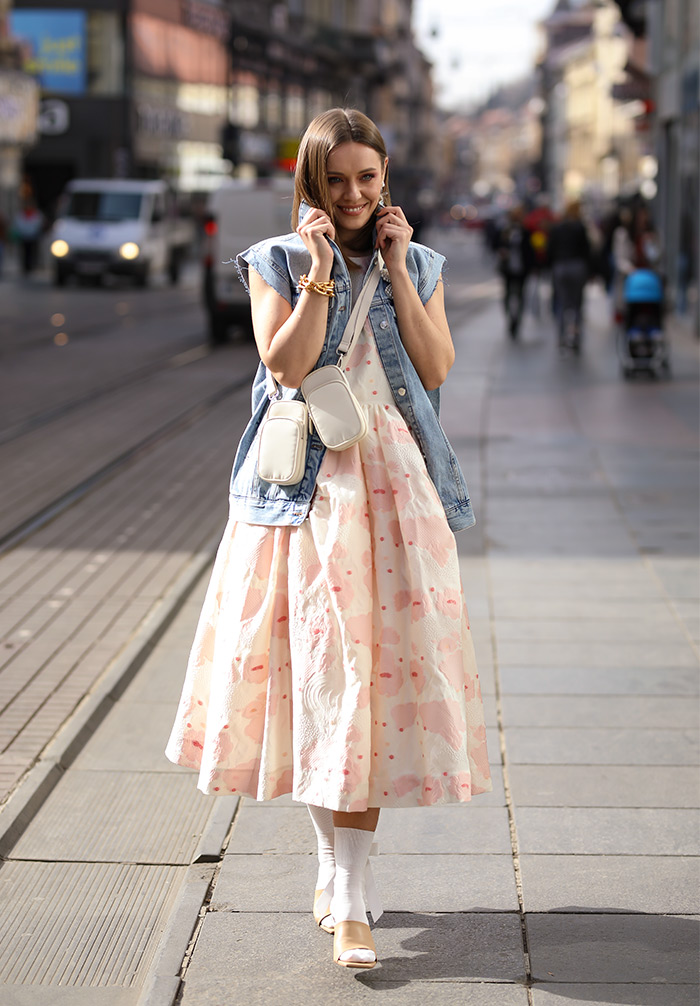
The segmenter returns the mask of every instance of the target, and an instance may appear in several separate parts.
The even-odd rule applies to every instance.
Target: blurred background
[[[65,0],[0,0],[0,238],[12,254],[27,236],[48,237],[67,183],[76,178],[164,179],[175,197],[168,212],[191,219],[198,243],[203,241],[209,195],[230,178],[254,180],[289,176],[303,128],[316,113],[332,105],[358,106],[377,122],[389,145],[393,199],[404,207],[417,232],[437,222],[482,229],[516,202],[546,221],[572,199],[580,199],[598,253],[607,258],[619,208],[648,206],[661,245],[667,300],[698,329],[700,6],[693,0],[537,0],[490,4],[482,13],[457,0],[435,4],[422,0],[89,0],[80,6]],[[35,264],[54,262],[40,239]]]

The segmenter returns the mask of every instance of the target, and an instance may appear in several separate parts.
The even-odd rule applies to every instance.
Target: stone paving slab
[[[467,805],[409,809],[382,809],[376,834],[381,854],[410,854],[416,851],[433,854],[509,854],[511,850],[508,816],[505,808],[492,808]],[[247,805],[236,822],[228,852],[239,854],[305,854],[314,849],[315,837],[309,814],[304,806],[298,809],[277,808],[273,813]]]
[[[692,914],[700,911],[699,872],[698,861],[695,857],[664,856],[532,855],[522,854],[520,860],[525,908],[527,912],[568,912],[574,905],[577,912],[643,912],[661,914]]]
[[[0,983],[0,1001],[3,1006],[139,1006],[141,990],[115,987],[94,987],[82,988],[78,986],[59,987],[55,986],[14,986]]]
[[[532,641],[566,642],[581,641],[588,643],[593,640],[599,643],[633,639],[637,642],[644,641],[657,643],[661,641],[679,642],[683,640],[683,630],[669,610],[651,620],[642,620],[638,618],[599,619],[582,617],[533,619],[529,618],[499,618],[495,632],[498,643],[507,642],[519,642],[524,645]]]
[[[191,863],[214,806],[213,801],[193,798],[192,780],[184,773],[180,776],[158,773],[96,772],[71,769],[61,780],[10,853],[12,860],[186,864]]]
[[[564,665],[585,666],[592,669],[610,667],[644,669],[649,668],[662,670],[668,665],[678,668],[694,668],[697,672],[698,658],[688,641],[640,642],[623,641],[617,642],[601,642],[594,638],[588,641],[576,641],[572,642],[541,640],[531,640],[526,643],[508,640],[500,641],[498,646],[499,660],[508,665],[518,664],[522,666],[553,667]]]
[[[373,861],[372,866],[386,911],[464,912],[517,911],[518,906],[511,855],[396,855],[383,853]],[[218,911],[258,912],[263,905],[267,911],[284,913],[310,911],[317,870],[315,851],[310,847],[307,855],[226,855],[212,898],[212,910]]]
[[[515,812],[520,853],[556,853],[568,855],[646,855],[691,856],[700,854],[700,813],[690,809],[569,808],[518,807]]]
[[[516,806],[599,807],[661,807],[700,808],[700,791],[697,768],[686,767],[622,766],[597,766],[593,772],[589,766],[559,765],[511,765],[509,769],[510,788]]]
[[[700,935],[700,921],[697,917],[613,914],[578,914],[550,913],[541,915],[527,914],[527,924],[533,977],[537,982],[576,983],[658,983],[698,985],[698,942]]]
[[[631,729],[582,727],[546,728],[538,727],[509,727],[507,739],[508,758],[512,763],[533,764],[644,765],[688,766],[698,764],[700,734],[698,730]]]
[[[565,1006],[572,1003],[584,1003],[588,1006],[698,1006],[698,989],[694,986],[661,983],[645,985],[634,982],[626,984],[601,984],[581,983],[573,985],[548,983],[542,986],[535,985],[533,991],[533,1006]]]
[[[506,695],[502,698],[503,723],[508,728],[519,727],[545,727],[552,728],[588,726],[592,729],[611,728],[630,730],[637,729],[670,730],[697,729],[700,724],[700,707],[686,699],[669,696],[631,696],[609,695],[602,697],[547,695],[536,696]]]
[[[3,919],[3,939],[0,951],[0,983],[54,986],[77,984],[85,986],[131,986],[140,968],[146,968],[155,949],[177,885],[178,868],[169,866],[146,866],[111,864],[31,863],[13,862],[4,864],[0,873],[0,915]]]
[[[167,760],[164,753],[175,715],[172,701],[139,705],[135,703],[118,703],[102,724],[99,733],[87,743],[75,762],[75,768],[96,771],[119,771],[138,772],[146,766],[156,771],[185,774],[185,770]],[[188,773],[193,779],[195,773]]]
[[[700,621],[697,608],[692,602],[678,601],[670,602],[657,595],[642,601],[636,598],[624,597],[615,600],[594,596],[586,598],[578,597],[533,596],[509,597],[501,596],[494,601],[498,624],[505,620],[512,621],[528,620],[534,625],[533,632],[540,621],[550,622],[557,619],[586,622],[594,621],[607,633],[603,623],[636,620],[643,628],[657,623],[666,624],[669,617],[677,615],[685,622]]]
[[[501,665],[499,673],[503,694],[532,695],[644,695],[697,696],[700,689],[697,672],[689,668],[677,668],[670,665],[662,669],[622,669],[615,667],[590,668],[585,665],[541,668],[536,666]]]
[[[357,972],[332,965],[332,939],[314,927],[309,916],[215,912],[207,914],[185,982],[182,1006],[222,1006],[235,987],[237,1001],[256,1006],[284,1003],[293,1006],[323,1006],[362,1002],[381,993],[382,1003],[455,1004],[467,1002],[480,1006],[527,1006],[527,990],[513,984],[524,979],[521,933],[517,915],[453,914],[385,914],[373,932],[381,963],[369,972]]]

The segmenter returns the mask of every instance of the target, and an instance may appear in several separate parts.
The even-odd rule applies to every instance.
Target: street
[[[442,394],[442,422],[466,475],[477,516],[477,528],[458,534],[463,579],[485,699],[494,790],[469,806],[381,812],[375,873],[386,911],[375,932],[381,966],[356,975],[331,965],[331,943],[309,920],[316,858],[308,813],[285,797],[271,804],[199,795],[193,776],[165,761],[165,746],[213,553],[226,518],[227,483],[237,441],[249,414],[256,348],[244,340],[210,351],[195,265],[186,269],[180,288],[52,288],[47,275],[0,280],[0,822],[1,1004],[9,1006],[108,1006],[320,1004],[365,1002],[381,991],[385,1003],[557,1006],[566,1003],[690,1006],[696,1003],[700,912],[697,891],[699,558],[698,499],[698,346],[687,328],[670,318],[671,379],[623,381],[617,361],[607,299],[599,285],[587,289],[585,337],[580,358],[559,354],[545,288],[514,343],[506,334],[498,280],[476,233],[456,230],[427,233],[422,240],[448,255],[445,295],[458,358]]]

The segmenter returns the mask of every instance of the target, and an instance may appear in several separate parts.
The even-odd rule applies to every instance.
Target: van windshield
[[[89,221],[115,221],[131,219],[137,219],[140,213],[142,194],[126,192],[75,191],[70,194],[65,215],[77,219]]]

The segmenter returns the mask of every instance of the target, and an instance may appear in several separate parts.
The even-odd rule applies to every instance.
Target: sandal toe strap
[[[376,950],[369,926],[361,922],[351,920],[336,923],[334,937],[334,959],[337,961],[343,953],[353,950],[364,949],[368,950],[376,955]]]

